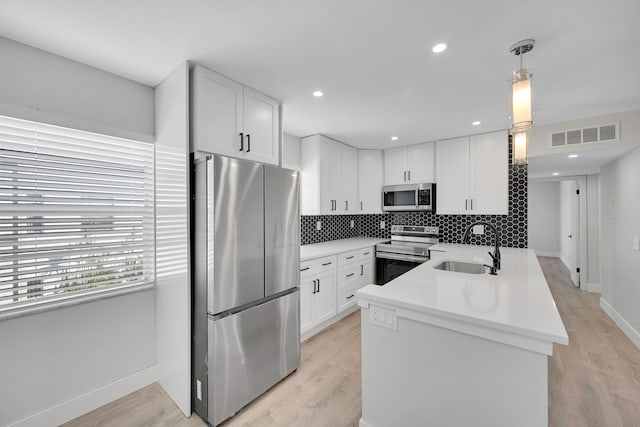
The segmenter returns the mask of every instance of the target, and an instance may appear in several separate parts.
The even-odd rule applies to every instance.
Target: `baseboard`
[[[587,283],[586,288],[587,291],[595,293],[600,293],[602,292],[602,288],[601,284],[597,283]]]
[[[569,260],[561,255],[559,257],[560,259],[570,272],[572,269],[571,263],[568,261]]]
[[[554,252],[542,251],[534,250],[537,257],[538,256],[551,257],[560,258],[560,254],[558,252]]]
[[[640,333],[633,328],[603,297],[602,296],[600,299],[600,306],[609,316],[620,328],[631,341],[640,349]]]
[[[41,411],[9,425],[11,427],[31,427],[56,426],[64,423],[122,397],[141,388],[151,384],[157,380],[157,369],[155,365],[95,389],[89,392]]]
[[[359,427],[373,427],[373,425],[367,422],[361,417],[359,420]]]
[[[357,310],[359,306],[355,305],[344,311],[307,331],[301,334],[301,343],[307,340],[318,333],[340,320]]]

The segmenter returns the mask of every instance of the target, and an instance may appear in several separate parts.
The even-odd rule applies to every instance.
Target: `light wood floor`
[[[540,262],[569,335],[570,346],[554,345],[554,355],[549,360],[549,426],[554,427],[576,426],[595,427],[640,426],[640,350],[631,342],[599,307],[599,295],[580,291],[571,284],[568,271],[558,258],[539,257]],[[250,426],[356,426],[361,413],[360,355],[360,314],[356,312],[304,343],[301,350],[302,362],[298,370],[223,424],[224,427]],[[142,426],[205,426],[204,422],[196,416],[185,418],[158,384],[153,384],[72,421],[67,426],[137,427]]]

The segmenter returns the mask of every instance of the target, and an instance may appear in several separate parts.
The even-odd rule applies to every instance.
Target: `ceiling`
[[[93,0],[0,0],[0,35],[118,74],[154,87],[185,59],[195,61],[284,102],[284,130],[299,137],[319,132],[360,148],[383,148],[509,128],[509,83],[512,72],[518,68],[518,58],[508,53],[509,45],[524,38],[535,38],[535,49],[523,57],[525,66],[533,75],[535,123],[545,124],[640,108],[640,90],[635,71],[640,68],[640,56],[637,52],[640,35],[640,2],[636,0],[613,0],[606,2],[585,2],[581,0],[496,1],[352,0],[303,1],[299,0],[247,0],[225,1],[203,0]],[[430,48],[438,42],[447,42],[448,50],[437,55]],[[321,99],[311,96],[316,89],[326,93]],[[470,124],[477,120],[483,123],[477,127]]]

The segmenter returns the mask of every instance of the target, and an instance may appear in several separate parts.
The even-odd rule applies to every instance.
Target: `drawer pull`
[[[370,254],[369,250],[368,252],[364,252],[363,255],[369,255]]]
[[[348,300],[354,297],[354,294],[349,295],[351,296],[346,297],[347,301]]]
[[[354,276],[354,273],[349,273],[351,274],[347,274],[346,277],[349,277]]]
[[[310,267],[306,267],[299,270],[302,272],[303,271],[306,271],[310,269]]]
[[[354,256],[350,256],[346,257],[347,260],[350,259],[354,258]]]
[[[323,263],[322,266],[327,266],[332,264],[332,262],[326,262],[328,263]]]

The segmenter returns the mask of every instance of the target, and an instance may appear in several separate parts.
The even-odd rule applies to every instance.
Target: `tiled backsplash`
[[[398,224],[436,226],[440,227],[441,242],[452,243],[459,243],[466,227],[473,222],[481,220],[496,225],[501,235],[501,245],[507,247],[526,248],[528,244],[527,217],[527,200],[528,178],[526,165],[511,165],[509,173],[509,215],[438,215],[422,212],[399,212],[371,215],[301,216],[301,235],[302,245],[358,236],[389,238],[391,225]],[[472,243],[487,245],[492,245],[493,234],[489,233],[472,238]],[[317,232],[316,227],[316,221],[321,221],[322,229]],[[380,229],[380,221],[385,221],[385,229]],[[354,228],[350,227],[352,221],[354,221]]]

